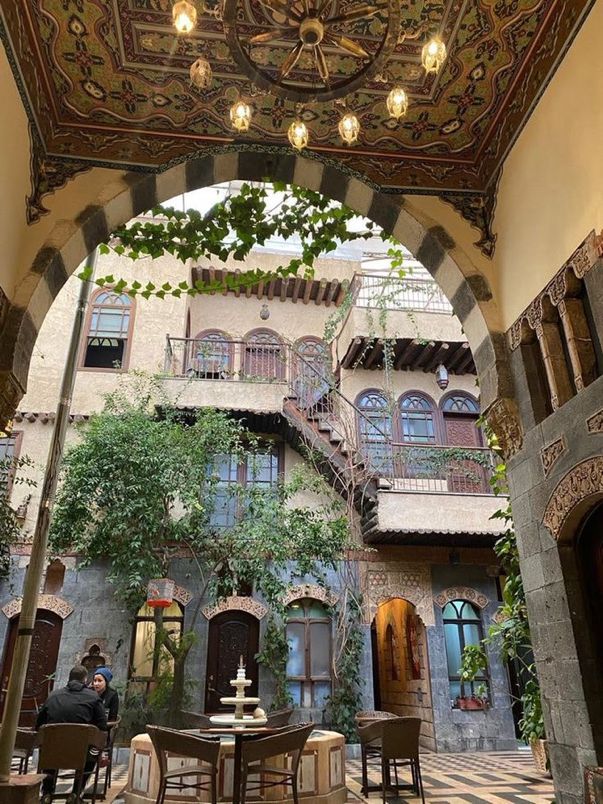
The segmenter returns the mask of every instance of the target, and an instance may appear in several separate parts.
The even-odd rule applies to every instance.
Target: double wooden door
[[[258,652],[259,624],[256,618],[244,611],[229,611],[216,615],[210,622],[208,642],[205,705],[205,712],[212,713],[233,710],[232,706],[225,706],[220,703],[220,697],[231,697],[235,695],[235,690],[229,682],[235,678],[241,655],[246,668],[246,677],[253,682],[246,690],[247,695],[256,697],[258,686],[258,668],[255,656]]]
[[[34,726],[38,709],[45,701],[53,687],[62,630],[62,619],[52,612],[41,610],[37,613],[32,641],[19,720],[19,726]],[[6,693],[12,662],[19,620],[17,615],[11,620],[6,638],[0,685],[0,719],[3,714]]]
[[[488,492],[488,487],[485,469],[479,462],[468,459],[451,460],[447,478],[448,490],[457,493],[466,493],[471,494]],[[456,415],[449,415],[444,417],[446,441],[448,446],[469,447],[482,447],[480,432],[476,426],[476,417]]]

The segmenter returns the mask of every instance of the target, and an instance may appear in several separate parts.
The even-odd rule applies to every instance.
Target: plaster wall
[[[490,516],[501,507],[500,499],[492,495],[469,495],[446,493],[437,494],[426,492],[385,491],[381,490],[378,496],[378,511],[379,531],[423,531],[467,533],[501,533],[505,530],[501,520],[490,521]],[[393,481],[400,484],[405,481]]]
[[[458,319],[449,313],[427,313],[403,310],[388,310],[385,319],[385,327],[380,324],[380,309],[352,308],[352,309],[342,328],[341,333],[337,338],[339,354],[343,357],[348,346],[356,336],[365,336],[373,338],[404,338],[451,341],[466,341],[465,337]]]
[[[572,45],[506,160],[499,187],[494,227],[498,237],[495,261],[499,279],[500,305],[503,317],[503,329],[507,329],[593,228],[599,232],[603,226],[603,188],[600,178],[603,172],[603,150],[600,145],[603,128],[603,51],[600,45],[603,26],[603,2],[599,0],[593,7]]]

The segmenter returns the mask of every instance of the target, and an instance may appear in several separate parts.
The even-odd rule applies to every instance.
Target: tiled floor
[[[549,804],[553,799],[553,789],[551,780],[543,777],[536,771],[529,751],[469,754],[422,754],[421,763],[426,802],[430,804]],[[361,766],[359,761],[351,760],[346,763],[346,781],[348,788],[348,803],[353,804],[368,801],[360,794]],[[124,800],[118,795],[125,784],[127,773],[126,765],[114,768],[112,794],[108,800],[118,804]],[[407,792],[401,792],[395,804],[415,804],[421,800]],[[381,800],[380,792],[373,792],[368,800],[372,804],[379,804]],[[371,772],[374,781],[378,780],[378,773]],[[394,800],[392,794],[388,794],[388,800]]]

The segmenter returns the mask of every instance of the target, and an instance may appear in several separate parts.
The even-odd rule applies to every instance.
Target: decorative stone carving
[[[498,398],[484,413],[486,420],[497,437],[503,456],[507,459],[518,452],[523,446],[523,434],[517,406],[513,398]]]
[[[486,192],[477,194],[463,193],[454,194],[447,193],[438,197],[442,200],[452,205],[470,224],[480,231],[482,237],[474,243],[486,256],[491,258],[494,253],[497,235],[493,233],[492,224],[496,205],[498,184],[502,171],[499,170],[497,174],[490,183]]]
[[[493,622],[500,624],[506,620],[508,616],[504,613],[502,608],[499,608],[495,613],[492,618]]]
[[[566,443],[565,436],[561,436],[550,444],[542,449],[540,453],[545,477],[547,477],[557,461],[566,450],[567,447]]]
[[[73,606],[65,600],[54,595],[42,594],[38,596],[38,610],[42,609],[53,612],[63,619],[66,619],[74,610]],[[21,613],[22,599],[19,597],[12,600],[3,607],[2,611],[9,620]]]
[[[76,654],[74,663],[83,665],[90,671],[102,665],[111,667],[113,663],[113,656],[111,652],[107,650],[108,643],[106,638],[102,637],[93,637],[85,640],[83,651]]]
[[[487,597],[473,588],[461,586],[459,587],[450,587],[434,597],[434,603],[442,609],[449,602],[453,600],[465,600],[475,604],[482,609],[486,607],[489,601]]]
[[[218,614],[228,611],[245,611],[260,620],[267,614],[267,608],[260,602],[250,597],[236,596],[231,596],[222,600],[214,606],[205,606],[202,610],[205,617],[210,620]]]
[[[185,607],[191,602],[193,595],[184,588],[180,586],[176,585],[174,588],[173,599]]]
[[[603,409],[602,409],[587,420],[587,429],[589,433],[603,433]]]
[[[543,523],[554,538],[558,539],[568,517],[578,504],[592,496],[603,496],[603,456],[597,456],[585,460],[573,467],[562,479],[552,493],[547,504],[543,518]]]
[[[284,605],[288,605],[294,601],[303,598],[312,598],[320,601],[328,605],[334,605],[338,597],[328,590],[321,586],[316,584],[303,584],[289,588],[282,599]]]
[[[435,621],[431,591],[431,580],[430,567],[421,564],[399,563],[390,562],[377,569],[367,571],[364,578],[365,594],[365,622],[372,622],[378,607],[387,601],[397,598],[403,598],[416,607],[416,612],[425,626],[435,625]]]

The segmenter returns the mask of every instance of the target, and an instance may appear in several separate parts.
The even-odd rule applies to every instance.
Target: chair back
[[[88,756],[88,748],[92,745],[100,746],[102,740],[106,739],[106,735],[95,726],[86,724],[46,724],[39,729],[39,747],[38,768],[57,770],[84,770]]]
[[[267,714],[267,726],[270,728],[276,728],[288,725],[293,712],[293,708],[283,708],[285,709],[276,710]]]
[[[381,751],[384,759],[417,759],[419,755],[419,737],[422,722],[420,718],[412,717],[400,717],[385,720],[381,723],[382,735]]]
[[[15,744],[15,754],[19,753],[25,756],[30,756],[38,742],[38,733],[30,729],[18,728],[16,733]]]
[[[182,757],[195,759],[201,762],[209,763],[214,769],[217,765],[220,749],[220,741],[205,739],[200,736],[182,732],[177,730],[158,726],[147,725],[146,729],[151,739],[158,761],[162,778],[168,770],[166,752]]]
[[[280,731],[274,734],[243,742],[242,751],[242,759],[244,764],[266,759],[276,756],[290,754],[292,758],[291,771],[296,774],[303,749],[309,736],[314,728],[314,723],[291,726],[286,726]]]
[[[358,725],[358,731],[361,745],[366,745],[381,739],[384,720],[374,720],[366,723],[366,725]]]
[[[107,743],[110,748],[113,744],[115,739],[116,733],[119,727],[121,720],[121,716],[118,715],[115,721],[108,721],[107,725],[108,727],[108,738]]]
[[[183,711],[181,713],[185,728],[198,728],[203,729],[210,728],[212,725],[208,715],[191,711]]]
[[[355,718],[356,723],[358,726],[378,720],[391,719],[399,717],[393,713],[381,710],[363,710],[356,713]]]

